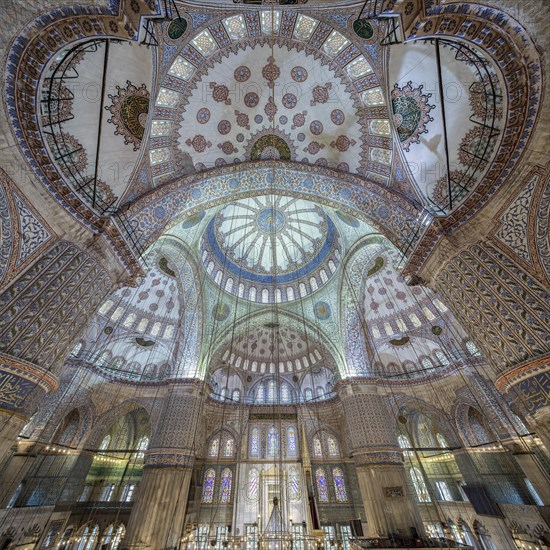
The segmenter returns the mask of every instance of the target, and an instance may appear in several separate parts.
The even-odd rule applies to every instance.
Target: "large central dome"
[[[335,272],[340,259],[340,250],[336,226],[321,208],[310,201],[284,196],[260,196],[231,203],[220,210],[212,219],[208,225],[202,239],[202,257],[205,268],[214,281],[227,291],[250,300],[264,303],[289,301],[305,296],[324,285]]]

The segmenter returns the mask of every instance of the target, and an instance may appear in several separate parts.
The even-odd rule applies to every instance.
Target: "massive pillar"
[[[374,537],[395,534],[410,537],[414,529],[419,534],[423,532],[422,523],[413,496],[410,492],[401,451],[398,446],[396,430],[392,422],[390,413],[376,387],[367,385],[349,384],[342,387],[339,393],[343,404],[350,440],[350,449],[356,465],[357,474],[366,515],[368,535]]]
[[[57,389],[59,369],[71,347],[91,315],[113,287],[121,268],[110,247],[95,241],[84,248],[62,240],[55,243],[24,273],[0,295],[0,459],[3,457],[46,393]]]
[[[504,393],[514,408],[523,415],[531,426],[543,440],[550,451],[550,313],[548,307],[550,300],[550,291],[542,282],[532,276],[498,245],[489,240],[468,246],[457,253],[457,246],[440,244],[441,251],[435,255],[439,265],[445,266],[434,273],[432,283],[489,361],[500,375],[496,383],[499,390]]]
[[[145,464],[142,479],[138,488],[123,547],[134,549],[154,548],[158,550],[177,547],[183,534],[187,500],[194,462],[194,440],[201,403],[201,383],[191,380],[190,383],[179,383],[172,388],[166,398],[163,410],[154,428],[151,444],[145,456]]]

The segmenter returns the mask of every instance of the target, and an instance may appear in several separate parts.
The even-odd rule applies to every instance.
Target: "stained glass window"
[[[219,436],[211,441],[209,452],[209,456],[212,457],[217,457],[219,452]]]
[[[229,502],[231,497],[232,479],[232,472],[230,468],[226,468],[222,471],[221,480],[221,494],[220,499],[222,504],[225,504]]]
[[[424,369],[429,369],[433,368],[433,364],[432,363],[429,359],[425,358],[421,360],[421,364]]]
[[[216,474],[214,469],[210,468],[205,472],[203,484],[202,499],[202,503],[213,503],[214,486],[215,482]]]
[[[341,34],[334,30],[332,32],[324,43],[322,48],[329,56],[334,57],[344,49],[351,42]]]
[[[299,40],[306,41],[310,39],[318,23],[318,21],[307,16],[300,14],[297,19],[294,29],[294,36]]]
[[[450,362],[447,356],[441,351],[438,350],[434,352],[436,356],[441,365],[447,366],[451,363]]]
[[[322,458],[322,449],[320,440],[318,437],[314,437],[313,440],[313,455],[318,458]]]
[[[409,439],[404,435],[399,435],[398,438],[398,443],[401,449],[406,449],[403,454],[405,457],[409,457],[413,456],[413,452],[409,450],[411,446]]]
[[[228,18],[223,21],[227,31],[232,40],[238,40],[244,38],[247,34],[246,26],[243,15],[237,15]]]
[[[180,79],[186,80],[190,78],[196,68],[190,63],[183,58],[178,56],[170,68],[169,73],[170,74]]]
[[[275,456],[278,452],[278,433],[276,428],[272,426],[268,431],[267,446],[269,456]]]
[[[258,497],[259,485],[259,473],[257,469],[254,468],[249,471],[248,478],[248,484],[247,495],[249,499],[254,500]]]
[[[215,41],[208,30],[204,30],[191,41],[191,42],[200,53],[204,55],[208,55],[218,47]]]
[[[276,401],[276,385],[274,380],[271,380],[268,385],[268,401],[272,403]]]
[[[137,454],[137,458],[144,458],[144,453],[143,451],[147,450],[149,443],[149,438],[145,436],[140,438],[137,444],[137,450],[139,451]]]
[[[317,487],[318,498],[320,502],[328,502],[329,500],[328,489],[326,477],[324,469],[318,468],[315,475],[316,479]]]
[[[298,471],[295,467],[291,467],[289,474],[289,496],[290,500],[298,500],[300,496],[299,475]]]
[[[110,435],[106,435],[102,441],[99,447],[99,450],[106,450],[109,446],[111,440],[111,436]]]
[[[481,355],[478,348],[477,347],[474,342],[470,341],[467,341],[466,343],[466,347],[470,354],[474,356],[479,356]]]
[[[290,401],[290,392],[289,385],[285,382],[284,381],[281,385],[281,391],[280,389],[281,395],[281,402],[284,403],[289,403]]]
[[[305,401],[309,401],[312,400],[313,396],[313,393],[311,388],[307,388],[304,393],[304,397]]]
[[[296,431],[294,427],[290,426],[287,431],[287,451],[289,456],[296,456],[297,452],[296,437]]]
[[[256,399],[257,403],[264,403],[265,399],[264,387],[263,383],[258,384],[257,393]]]
[[[228,438],[225,443],[224,450],[224,456],[227,457],[232,457],[234,453],[234,439],[232,438]]]
[[[236,402],[239,402],[240,400],[240,390],[238,389],[234,389],[232,393],[232,400]]]
[[[436,439],[438,443],[438,445],[442,448],[446,448],[448,447],[448,443],[442,434],[438,433],[436,435]]]
[[[257,457],[259,456],[259,442],[260,438],[259,433],[259,429],[256,427],[251,430],[250,441],[250,456]]]
[[[361,77],[368,73],[372,73],[373,72],[372,68],[365,57],[361,55],[349,63],[346,67],[346,71],[351,78],[354,79]]]
[[[347,495],[345,485],[343,472],[341,468],[337,467],[333,469],[333,479],[335,491],[336,500],[339,502],[347,502]]]
[[[329,456],[340,456],[340,453],[338,444],[336,440],[331,436],[327,436],[327,442],[328,452]]]
[[[264,10],[260,12],[261,20],[261,29],[264,34],[278,33],[280,24],[281,11]]]
[[[365,91],[362,94],[362,99],[366,106],[375,106],[384,105],[385,102],[383,93],[380,87],[376,87]]]
[[[427,488],[426,484],[422,475],[418,468],[413,467],[409,470],[411,477],[419,502],[430,502],[431,500]]]

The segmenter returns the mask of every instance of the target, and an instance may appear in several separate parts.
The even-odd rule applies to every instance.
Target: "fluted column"
[[[66,241],[57,241],[24,273],[0,295],[0,460],[4,455],[47,392],[57,389],[59,370],[66,356],[88,320],[114,285],[122,269],[110,247],[99,238],[82,247]]]
[[[138,488],[129,523],[126,536],[123,542],[123,548],[134,549],[154,548],[159,550],[177,547],[183,533],[189,489],[194,462],[194,439],[201,403],[201,383],[190,381],[175,385],[165,399],[165,403],[159,422],[154,431],[150,447],[146,453],[143,476]]]
[[[391,534],[399,534],[410,537],[413,527],[420,535],[423,531],[421,519],[412,495],[409,490],[409,486],[393,423],[388,421],[390,413],[376,387],[364,385],[348,384],[342,386],[339,394],[343,404],[347,425],[350,436],[350,447],[356,466],[357,474],[366,515],[368,535],[373,537]]]

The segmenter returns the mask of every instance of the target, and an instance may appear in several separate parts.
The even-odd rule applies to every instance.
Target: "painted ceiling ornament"
[[[487,159],[491,158],[494,149],[496,144],[496,137],[498,134],[492,133],[490,129],[479,126],[474,126],[467,131],[460,143],[457,154],[459,163],[463,166],[467,168],[471,166],[483,167],[487,164]]]
[[[108,97],[112,100],[112,105],[104,107],[113,115],[107,122],[116,125],[115,135],[119,135],[123,136],[125,144],[132,144],[134,152],[138,150],[141,144],[145,128],[149,107],[149,94],[144,83],[139,88],[134,85],[128,80],[125,88],[116,85],[117,92],[116,96],[110,93]]]
[[[271,56],[267,59],[268,63],[262,69],[262,75],[265,79],[269,87],[273,88],[275,84],[275,80],[279,78],[281,73],[280,69],[275,63],[275,58]]]
[[[502,102],[502,97],[496,74],[491,78],[488,74],[484,74],[482,78],[472,84],[469,89],[469,103],[473,113],[477,118],[483,121],[490,116],[492,112],[489,106],[495,101],[494,110],[495,118],[501,119],[503,115]]]
[[[391,98],[394,121],[402,146],[405,151],[409,151],[411,143],[420,143],[419,135],[428,131],[426,127],[427,123],[434,120],[428,113],[436,106],[428,104],[428,100],[432,94],[422,94],[423,84],[414,89],[410,80],[406,85],[400,88],[398,83],[395,84],[391,94]]]
[[[332,83],[329,82],[324,85],[318,85],[313,88],[312,93],[313,98],[310,102],[310,106],[314,106],[318,104],[323,104],[328,102],[330,96],[330,92],[329,92],[332,88]]]
[[[51,134],[47,134],[47,143],[53,156],[60,159],[57,163],[60,171],[67,177],[79,173],[84,174],[88,167],[88,159],[87,154],[83,146],[73,135],[66,132],[56,133],[55,137]]]
[[[353,29],[357,36],[366,40],[370,40],[374,34],[374,30],[371,23],[366,19],[358,19],[353,22]]]
[[[290,136],[281,130],[275,129],[264,129],[253,135],[246,147],[246,158],[250,160],[295,160],[296,149]]]
[[[220,103],[224,103],[227,105],[231,105],[232,101],[229,97],[229,90],[227,86],[223,85],[219,85],[215,82],[210,82],[209,86],[212,91],[212,97],[216,102]]]
[[[193,136],[193,139],[187,139],[185,143],[189,146],[192,146],[195,151],[201,153],[212,146],[211,142],[206,140],[204,136],[200,134]]]
[[[320,301],[314,304],[314,313],[316,318],[320,320],[327,320],[331,315],[331,307],[326,301]]]
[[[468,188],[462,182],[466,183],[472,179],[467,177],[466,173],[461,170],[451,170],[450,174],[451,186],[453,190],[453,201],[459,200],[468,192]],[[443,207],[449,202],[449,195],[448,191],[449,187],[446,173],[437,180],[437,181],[431,194],[433,200],[439,205]],[[473,184],[472,180],[469,184]],[[461,185],[456,185],[461,182]]]
[[[264,109],[265,114],[268,116],[269,121],[273,121],[278,109],[276,104],[275,104],[273,96],[270,96],[266,105]]]
[[[167,30],[167,34],[170,40],[177,40],[182,37],[188,27],[188,23],[186,19],[182,17],[177,17],[172,20],[169,24]]]
[[[219,321],[223,321],[227,319],[230,313],[230,309],[228,304],[224,302],[220,301],[214,307],[212,311],[212,315],[215,320]]]
[[[344,152],[348,150],[350,146],[354,146],[357,142],[353,139],[350,140],[346,135],[339,135],[336,140],[331,142],[330,145],[331,147],[336,149],[341,152]]]

